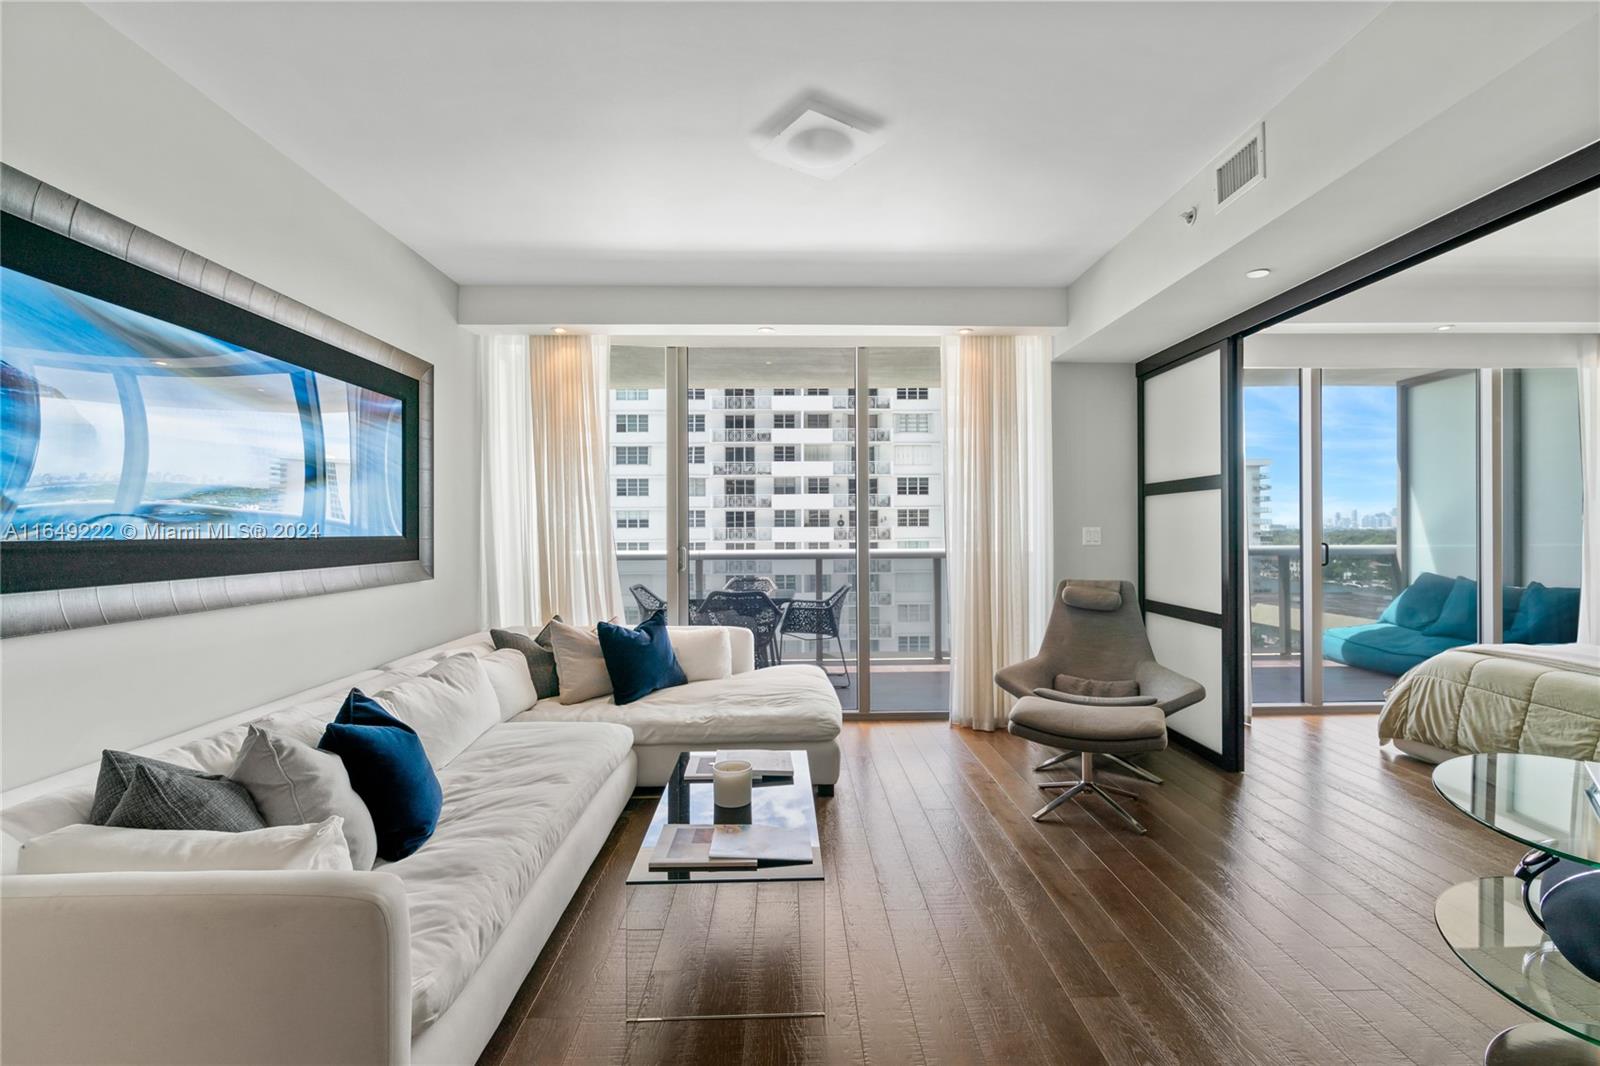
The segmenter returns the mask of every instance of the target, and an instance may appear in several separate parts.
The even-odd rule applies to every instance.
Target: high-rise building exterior
[[[1247,537],[1251,540],[1258,540],[1273,528],[1267,506],[1271,500],[1271,461],[1267,459],[1253,459],[1247,458],[1245,488],[1247,507]]]
[[[873,560],[869,581],[872,648],[880,653],[929,657],[937,651],[936,585],[942,583],[944,537],[943,436],[940,389],[927,384],[869,389],[862,412],[850,387],[760,385],[688,388],[685,405],[687,544],[697,597],[722,586],[731,574],[771,576],[781,597],[822,598],[845,582],[854,585],[857,505],[854,422],[859,413],[868,418],[868,474],[861,512],[871,548],[885,554]],[[617,387],[610,393],[610,474],[615,534],[625,589],[637,580],[649,586],[664,581],[669,522],[668,469],[674,458],[665,388]],[[854,644],[854,600],[841,615],[847,645]]]

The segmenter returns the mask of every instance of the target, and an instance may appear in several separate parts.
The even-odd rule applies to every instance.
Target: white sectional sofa
[[[501,703],[501,721],[436,771],[445,797],[438,829],[417,854],[370,870],[14,875],[18,849],[33,837],[86,819],[98,766],[87,766],[0,796],[4,876],[0,889],[0,1061],[23,1063],[473,1063],[489,1038],[638,784],[663,784],[678,751],[695,747],[772,746],[807,750],[815,782],[830,789],[839,771],[840,704],[830,684],[814,666],[755,669],[749,632],[731,629],[735,673],[727,679],[690,683],[620,708],[606,698],[568,706],[549,699],[527,708]],[[373,692],[425,669],[446,654],[494,654],[485,631],[138,749],[144,754],[211,772],[230,772],[250,722],[262,722],[314,744],[351,685]]]

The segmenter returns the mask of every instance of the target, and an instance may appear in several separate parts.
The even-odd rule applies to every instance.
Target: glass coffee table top
[[[1560,955],[1526,913],[1521,898],[1521,883],[1511,876],[1461,883],[1445,891],[1436,901],[1436,920],[1441,933],[1452,950],[1476,975],[1516,1004],[1547,1022],[1590,1043],[1600,1045],[1600,984],[1583,975]]]
[[[1456,757],[1438,765],[1433,772],[1434,787],[1451,804],[1475,820],[1501,834],[1529,846],[1589,865],[1600,865],[1600,814],[1589,792],[1600,775],[1600,765],[1551,756],[1519,754],[1483,754]]]
[[[752,790],[752,803],[747,807],[731,809],[714,806],[711,782],[684,782],[681,778],[690,758],[706,752],[683,753],[662,794],[626,881],[627,885],[714,883],[732,883],[750,881],[824,881],[811,779],[805,752],[791,751],[794,773],[792,780],[756,782]],[[750,870],[653,871],[648,866],[663,827],[668,823],[697,825],[748,824],[808,829],[814,857],[810,863],[765,866]]]

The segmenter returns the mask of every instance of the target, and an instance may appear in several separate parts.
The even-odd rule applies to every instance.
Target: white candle
[[[715,763],[713,767],[713,793],[715,806],[734,808],[746,806],[751,803],[752,791],[752,764],[743,760],[730,760]]]

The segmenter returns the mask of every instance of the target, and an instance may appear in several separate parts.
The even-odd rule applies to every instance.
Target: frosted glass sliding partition
[[[1169,734],[1230,769],[1242,769],[1243,727],[1239,641],[1234,591],[1239,588],[1242,552],[1234,547],[1239,535],[1238,481],[1231,458],[1238,448],[1237,346],[1230,343],[1156,365],[1141,364],[1139,382],[1140,458],[1140,594],[1152,647],[1159,662],[1204,684],[1205,699],[1167,719]]]

